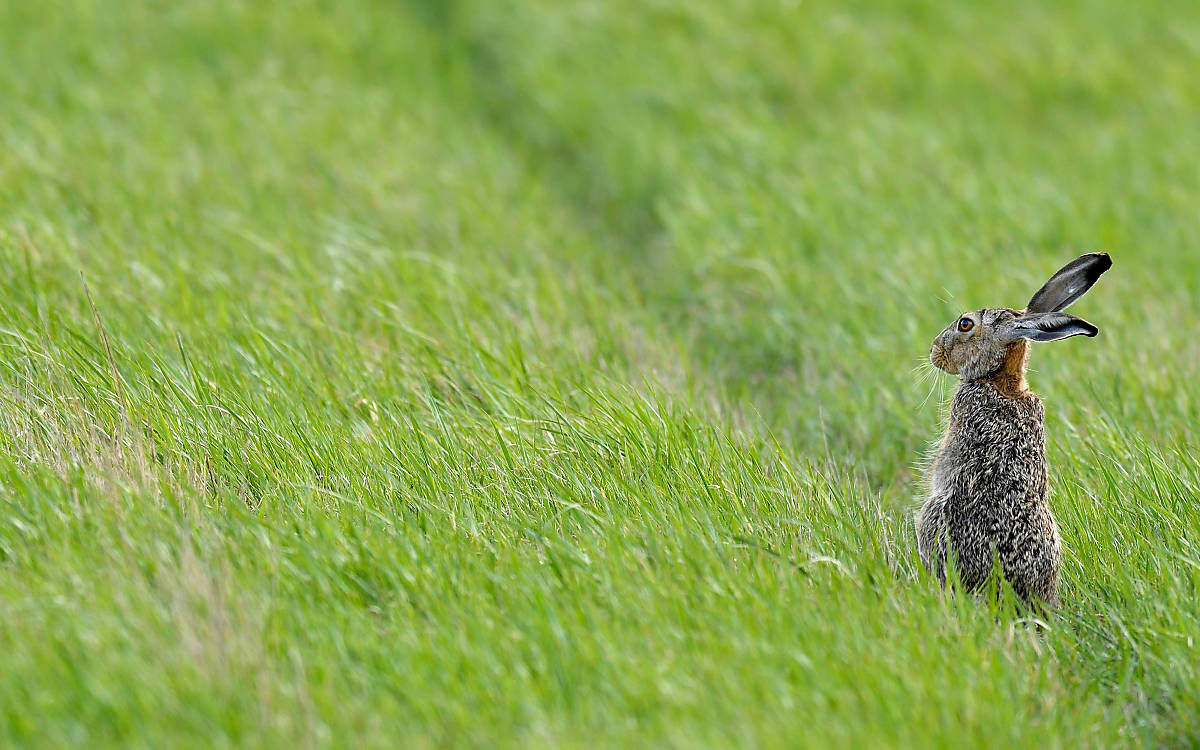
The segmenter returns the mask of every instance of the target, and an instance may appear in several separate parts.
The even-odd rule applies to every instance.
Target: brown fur
[[[992,576],[997,560],[1016,594],[1039,610],[1057,605],[1057,581],[1062,557],[1060,536],[1047,499],[1048,473],[1045,458],[1044,407],[1024,380],[1032,341],[1055,341],[1077,335],[1096,336],[1096,326],[1061,311],[1089,289],[1112,262],[1105,253],[1087,254],[1064,266],[1036,293],[1024,311],[1007,308],[986,308],[964,313],[933,340],[929,357],[935,366],[962,379],[951,402],[946,431],[928,473],[929,496],[919,512],[916,525],[918,551],[925,566],[945,582],[947,565],[953,560],[960,582],[970,590],[980,591]]]
[[[999,370],[984,379],[993,385],[1000,394],[1010,399],[1017,399],[1026,397],[1030,392],[1025,376],[1030,350],[1028,341],[1022,339],[1012,343],[1009,347]]]

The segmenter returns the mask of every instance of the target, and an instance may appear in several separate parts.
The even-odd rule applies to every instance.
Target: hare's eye
[[[958,330],[962,332],[967,332],[971,330],[974,326],[974,322],[969,318],[963,317],[958,323]]]

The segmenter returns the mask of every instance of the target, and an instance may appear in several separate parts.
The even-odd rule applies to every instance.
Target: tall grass
[[[1200,742],[1197,597],[1200,580],[1196,308],[1200,293],[1200,88],[1200,13],[1175,3],[1026,3],[550,2],[32,3],[0,5],[0,654],[0,742],[22,746],[740,746],[1187,745]],[[921,496],[919,467],[953,383],[920,369],[930,338],[961,310],[1020,303],[1067,258],[1107,249],[1117,264],[1078,308],[1103,335],[1036,348],[1030,381],[1047,403],[1053,506],[1066,540],[1062,608],[1040,632],[1009,611],[942,594],[919,568],[910,517]]]

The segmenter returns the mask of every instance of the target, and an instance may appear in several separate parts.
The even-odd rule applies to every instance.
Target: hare
[[[1062,310],[1086,293],[1113,263],[1106,252],[1081,255],[1058,271],[1034,294],[1024,311],[1005,308],[987,308],[961,315],[932,341],[930,361],[941,370],[962,378],[951,403],[948,423],[928,473],[929,495],[916,517],[918,549],[923,564],[944,583],[948,560],[952,560],[963,586],[976,592],[985,586],[997,562],[1016,594],[1033,607],[1058,607],[1057,582],[1061,559],[1061,544],[1057,526],[1048,503],[1043,404],[1027,385],[1025,377],[1030,341],[1053,341],[1077,335],[1096,336],[1098,328]]]

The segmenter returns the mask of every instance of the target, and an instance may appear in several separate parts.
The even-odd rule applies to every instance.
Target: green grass
[[[407,2],[15,2],[0,5],[0,743],[17,746],[756,747],[1185,746],[1200,743],[1200,461],[1200,351],[1194,326],[1200,297],[1200,9],[1169,2],[866,3],[411,0]],[[1051,271],[1080,252],[1109,250],[1117,265],[1074,310],[1101,327],[1101,338],[1037,347],[1030,380],[1047,404],[1053,504],[1066,542],[1062,609],[1040,635],[1005,612],[939,593],[916,561],[911,514],[921,495],[919,470],[953,383],[918,371],[931,338],[962,309],[1022,304]]]

